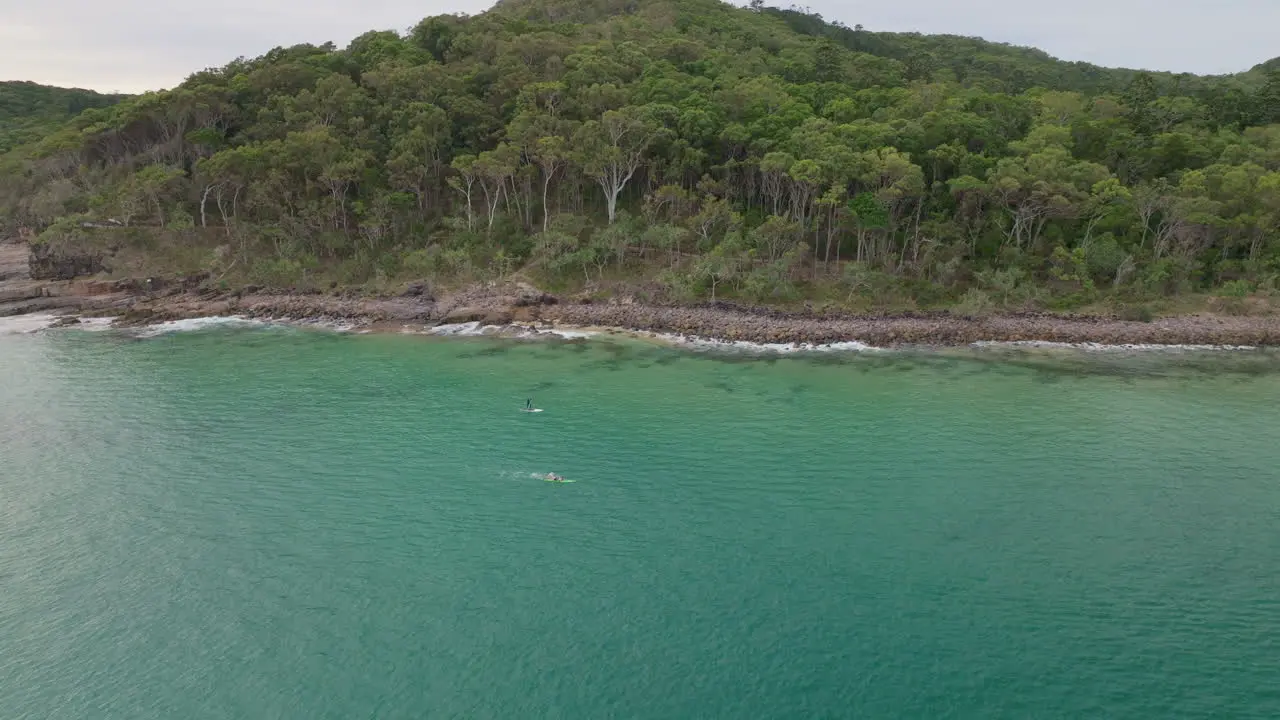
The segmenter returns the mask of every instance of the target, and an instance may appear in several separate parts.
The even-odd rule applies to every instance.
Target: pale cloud
[[[991,40],[1036,47],[1062,59],[1089,62],[1099,65],[1203,74],[1223,74],[1243,71],[1280,54],[1280,0],[1073,0],[1069,2],[1048,2],[1041,0],[917,0],[913,2],[855,3],[848,0],[803,0],[799,2],[826,17],[849,25],[862,24],[869,30],[908,31],[978,36]]]
[[[43,37],[41,31],[37,28],[33,26],[14,23],[0,24],[0,42],[6,43],[17,42],[31,42],[40,41]]]
[[[194,71],[223,64],[238,56],[257,56],[275,46],[332,41],[340,45],[369,30],[405,30],[426,16],[454,12],[479,13],[493,0],[307,0],[229,0],[213,4],[188,3],[179,5],[151,0],[0,0],[0,79],[24,79],[56,85],[88,87],[104,91],[134,92],[172,86]],[[921,0],[893,3],[854,3],[849,0],[806,0],[812,10],[849,25],[862,24],[868,29],[960,34],[1038,47],[1062,58],[1106,65],[1204,73],[1237,72],[1280,53],[1274,30],[1280,26],[1280,2],[1272,0],[1077,0],[1068,4],[1038,0]]]
[[[0,79],[28,80],[55,85],[86,87],[102,91],[137,92],[174,86],[194,71],[221,65],[238,56],[254,57],[278,46],[332,41],[340,45],[369,30],[406,30],[426,16],[455,12],[478,13],[488,8],[493,0],[364,0],[360,3],[338,0],[227,0],[216,3],[167,3],[156,0],[114,0],[105,3],[88,0],[0,0]]]

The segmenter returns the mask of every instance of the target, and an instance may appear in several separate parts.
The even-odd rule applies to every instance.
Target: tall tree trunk
[[[616,216],[617,200],[622,188],[619,186],[615,185],[611,188],[606,186],[605,190],[607,205],[608,221],[610,225],[614,223]]]
[[[202,194],[200,205],[201,225],[202,228],[207,228],[206,204],[210,193],[219,186],[211,185],[205,188]]]

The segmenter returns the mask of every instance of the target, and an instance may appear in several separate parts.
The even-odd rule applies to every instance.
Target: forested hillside
[[[4,152],[22,143],[36,140],[54,130],[61,124],[88,108],[97,108],[109,106],[121,100],[124,96],[106,95],[87,90],[50,87],[28,82],[11,82],[0,82],[0,152]]]
[[[876,32],[824,22],[821,17],[797,10],[764,8],[784,19],[790,28],[807,35],[829,38],[851,49],[894,58],[906,63],[910,76],[932,79],[946,78],[959,79],[1008,92],[1020,92],[1035,86],[1088,93],[1121,92],[1142,72],[1134,69],[1100,67],[1090,63],[1059,60],[1038,49],[1014,46],[970,37],[908,33]],[[1201,77],[1185,73],[1151,72],[1150,75],[1162,92],[1206,92],[1217,86],[1225,88],[1220,77]],[[1279,58],[1254,69],[1263,72],[1272,64],[1280,63]]]
[[[479,17],[428,17],[406,35],[370,31],[346,47],[296,46],[195,74],[180,87],[85,112],[61,130],[0,158],[0,213],[55,240],[75,239],[83,220],[115,221],[136,230],[116,232],[156,246],[182,246],[221,279],[276,285],[385,283],[410,278],[468,281],[521,273],[559,286],[626,287],[671,300],[732,297],[773,304],[813,298],[853,306],[1069,307],[1115,298],[1127,303],[1204,290],[1238,296],[1274,290],[1280,277],[1280,71],[1265,66],[1235,77],[1208,78],[1110,70],[976,39],[875,33],[833,25],[794,10],[740,9],[712,0],[506,0]]]

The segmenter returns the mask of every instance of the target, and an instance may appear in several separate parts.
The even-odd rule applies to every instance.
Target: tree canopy
[[[0,154],[23,143],[35,140],[55,129],[59,125],[86,109],[106,107],[120,101],[124,95],[105,95],[88,90],[51,87],[28,82],[5,81],[0,83]]]
[[[233,248],[233,262],[257,282],[292,283],[326,269],[344,283],[396,277],[501,275],[517,269],[587,286],[638,278],[676,297],[736,295],[767,303],[819,296],[842,301],[1031,305],[1095,300],[1105,294],[1145,297],[1222,287],[1238,294],[1275,286],[1280,275],[1280,68],[1265,65],[1233,77],[1204,77],[1107,69],[971,38],[869,32],[830,23],[795,9],[737,8],[712,0],[504,0],[486,14],[428,17],[407,33],[367,32],[345,47],[299,45],[196,73],[177,88],[87,110],[39,139],[0,156],[0,215],[39,230],[60,233],[65,217],[112,218],[129,227],[176,230]]]

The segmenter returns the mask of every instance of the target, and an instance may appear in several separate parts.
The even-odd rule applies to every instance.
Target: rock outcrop
[[[108,268],[106,261],[109,253],[105,248],[96,248],[88,244],[68,242],[31,244],[28,261],[30,277],[39,280],[70,280],[80,277],[96,275]]]

